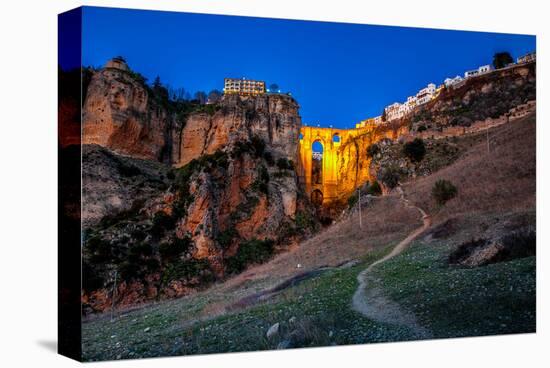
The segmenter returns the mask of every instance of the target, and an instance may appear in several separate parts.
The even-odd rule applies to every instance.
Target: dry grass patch
[[[481,133],[475,140],[470,137],[460,138],[473,145],[462,157],[452,164],[428,177],[422,178],[404,186],[408,198],[417,205],[442,220],[462,213],[483,212],[504,213],[510,211],[519,211],[535,207],[536,173],[536,121],[534,114],[523,119],[489,130],[490,150],[488,153],[485,133]],[[432,197],[431,192],[436,182],[441,179],[450,180],[458,189],[457,195],[440,208]]]

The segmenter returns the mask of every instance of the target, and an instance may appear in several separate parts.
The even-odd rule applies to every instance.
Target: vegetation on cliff
[[[249,265],[266,261],[275,251],[274,245],[288,244],[289,239],[302,236],[316,226],[315,221],[305,220],[305,208],[293,219],[286,219],[279,225],[282,231],[275,231],[270,239],[258,240],[253,237],[261,234],[261,230],[248,234],[239,230],[239,224],[247,222],[258,209],[261,202],[270,197],[270,186],[280,184],[271,182],[269,171],[275,174],[288,170],[291,161],[279,159],[279,165],[265,161],[266,145],[260,138],[256,137],[248,142],[240,142],[229,153],[219,150],[212,154],[193,159],[185,166],[174,169],[162,168],[159,172],[151,173],[142,161],[122,157],[100,148],[88,148],[85,153],[86,167],[91,166],[90,171],[85,169],[85,182],[89,182],[94,170],[110,167],[114,170],[110,178],[131,182],[135,188],[133,204],[127,209],[102,216],[99,221],[90,225],[85,233],[83,253],[84,281],[83,288],[86,295],[85,311],[101,310],[110,307],[107,301],[112,297],[114,288],[118,288],[119,298],[116,303],[131,304],[187,293],[191,288],[204,287],[221,275],[241,272]],[[225,223],[218,219],[208,223],[201,223],[193,230],[184,225],[199,198],[210,198],[209,211],[218,211],[224,204],[221,200],[225,192],[230,190],[231,181],[226,181],[230,171],[248,161],[257,170],[251,170],[250,185],[245,189],[243,201],[233,208]],[[197,258],[197,248],[196,239],[200,239],[203,233],[212,239],[210,256]],[[287,180],[288,176],[281,176],[272,180]],[[161,197],[172,198],[167,202],[157,200]],[[135,295],[131,298],[127,295],[131,290]],[[201,183],[207,194],[200,191]]]
[[[298,183],[296,168],[300,120],[297,103],[289,96],[270,95],[247,98],[229,95],[210,105],[184,99],[173,99],[168,89],[158,79],[150,86],[133,71],[104,70],[93,72],[85,104],[85,137],[107,148],[90,148],[84,157],[84,198],[86,206],[83,267],[85,311],[105,311],[114,305],[122,307],[157,299],[177,297],[201,290],[215,281],[240,273],[253,266],[267,261],[312,234],[319,226],[319,220]],[[369,182],[361,188],[361,193],[375,196],[418,178],[430,177],[453,164],[481,138],[474,137],[435,139],[429,137],[401,140],[393,139],[406,128],[406,122],[398,122],[352,138],[340,146],[343,159],[338,162],[338,174],[346,184],[340,188],[348,195],[368,178]],[[501,110],[530,99],[534,93],[533,70],[528,67],[502,71],[507,77],[497,75],[468,82],[468,88],[442,92],[441,96],[411,117],[410,126],[412,132],[426,134],[446,126],[461,125],[454,118],[477,119],[500,114]],[[452,187],[443,181],[434,184],[433,200],[439,211],[443,205],[452,207],[454,197],[464,196],[462,180]],[[502,104],[493,111],[486,107],[495,103],[498,96],[502,96]],[[357,197],[353,194],[348,201],[349,208],[356,204]]]
[[[422,338],[442,338],[535,332],[536,328],[536,311],[535,150],[536,124],[533,116],[489,130],[496,150],[487,152],[485,134],[457,137],[456,146],[464,150],[453,163],[431,174],[404,183],[402,189],[409,201],[427,210],[434,224],[416,239],[403,253],[373,268],[366,292],[379,303],[376,308],[390,317],[395,313],[388,300],[402,312],[411,314],[428,335],[419,335],[417,330],[400,324],[398,318],[383,323],[357,313],[350,308],[352,296],[357,289],[357,275],[385,255],[420,224],[419,212],[406,207],[395,192],[364,202],[362,208],[363,228],[354,213],[305,242],[293,252],[282,254],[212,289],[199,293],[193,297],[160,303],[122,314],[112,322],[105,318],[86,321],[83,326],[83,351],[86,360],[149,357],[169,354],[174,355],[354,344],[389,341],[405,341]],[[441,207],[431,195],[433,184],[442,179],[460,184],[456,196]],[[270,290],[259,298],[252,298],[259,290]],[[266,334],[275,324],[279,326],[275,334]],[[402,154],[399,145],[395,152]]]
[[[488,118],[495,119],[505,115],[513,108],[536,99],[536,63],[531,63],[495,71],[488,74],[466,80],[464,84],[456,88],[444,88],[436,99],[415,111],[411,116],[404,119],[409,123],[411,131],[416,131],[420,132],[428,130],[438,131],[445,127],[454,126],[467,127],[477,121],[482,121]]]

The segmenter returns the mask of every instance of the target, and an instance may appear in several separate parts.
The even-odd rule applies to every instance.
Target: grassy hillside
[[[449,238],[432,241],[423,239],[416,241],[407,252],[375,268],[373,276],[379,280],[388,297],[413,312],[421,325],[430,331],[435,338],[535,332],[536,328],[536,257],[521,258],[480,267],[460,267],[449,265],[447,260],[454,247],[471,236],[467,229]],[[473,219],[482,221],[486,219],[478,217]]]
[[[426,210],[440,220],[466,213],[483,212],[504,213],[510,211],[521,211],[535,208],[536,200],[535,194],[536,188],[536,122],[535,115],[533,114],[525,118],[490,130],[489,135],[489,152],[487,148],[487,135],[483,133],[476,135],[461,138],[469,147],[459,160],[452,165],[448,166],[429,176],[410,183],[403,188],[409,198],[418,206]],[[458,187],[458,193],[456,197],[448,202],[443,208],[439,208],[431,196],[431,190],[435,182],[440,179],[449,179]]]
[[[111,322],[108,315],[86,321],[83,326],[84,356],[86,360],[130,358],[186,354],[334,345],[418,339],[419,335],[409,328],[366,318],[351,309],[351,299],[357,287],[357,275],[371,263],[380,258],[422,222],[417,211],[404,207],[395,192],[386,197],[370,199],[363,209],[363,228],[359,228],[357,214],[352,214],[299,246],[265,264],[251,268],[239,275],[206,291],[187,297],[121,313]],[[493,259],[487,265],[469,266],[449,262],[451,255],[473,239],[498,240],[499,236],[527,228],[535,229],[535,118],[531,117],[490,130],[491,151],[487,154],[485,134],[459,138],[458,144],[465,146],[465,152],[453,163],[429,176],[408,182],[403,188],[408,199],[431,214],[434,224],[402,254],[374,268],[367,288],[378,288],[381,296],[399,304],[402,309],[415,315],[418,322],[434,338],[484,335],[535,331],[535,293],[536,257],[528,256]],[[431,196],[432,187],[437,179],[451,180],[458,187],[457,197],[439,207]],[[310,275],[277,292],[266,294],[264,298],[250,299],[255,293],[272,288],[297,275]],[[270,338],[266,336],[268,329],[279,322],[279,331]],[[243,300],[255,300],[234,309],[235,303]]]

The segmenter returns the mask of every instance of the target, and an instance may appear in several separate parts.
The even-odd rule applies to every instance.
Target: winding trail
[[[426,230],[431,224],[431,218],[424,210],[411,204],[409,200],[405,198],[402,188],[398,187],[397,189],[400,193],[400,198],[405,207],[415,209],[422,215],[423,225],[413,231],[404,239],[395,246],[390,253],[370,265],[357,276],[359,285],[352,298],[352,308],[364,316],[375,321],[380,322],[409,327],[421,338],[428,338],[431,336],[430,332],[418,324],[414,314],[401,308],[398,303],[392,301],[385,297],[383,292],[379,285],[380,281],[370,274],[374,267],[392,258],[401,253],[409,246],[411,242]],[[369,285],[369,289],[367,291],[367,285]]]

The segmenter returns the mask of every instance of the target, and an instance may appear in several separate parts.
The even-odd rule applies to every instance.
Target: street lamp
[[[359,220],[359,227],[362,228],[362,222],[361,205],[361,191],[359,187],[358,190],[358,202]]]

